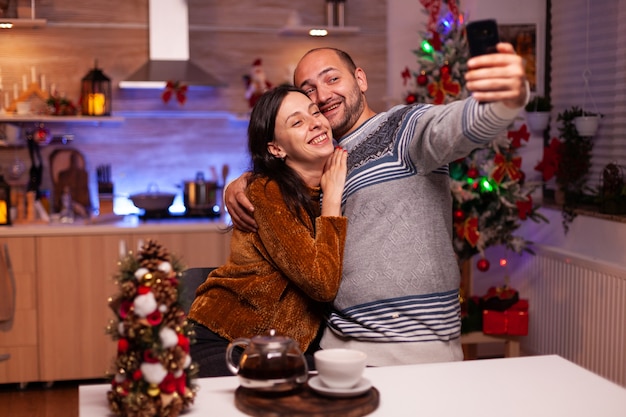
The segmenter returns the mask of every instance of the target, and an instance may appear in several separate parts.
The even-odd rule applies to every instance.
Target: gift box
[[[493,335],[501,335],[524,336],[528,334],[528,325],[529,321],[528,314],[528,300],[521,299],[504,311],[491,310],[487,309],[483,310],[483,333]]]

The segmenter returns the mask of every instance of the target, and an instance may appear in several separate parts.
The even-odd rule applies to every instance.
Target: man
[[[345,52],[329,48],[310,50],[297,65],[294,75],[295,85],[303,89],[328,119],[340,146],[348,150],[348,174],[344,190],[343,209],[349,223],[344,259],[342,282],[321,343],[322,348],[345,347],[367,352],[369,366],[463,360],[460,338],[459,271],[452,245],[452,205],[447,164],[486,144],[511,123],[529,98],[522,61],[510,44],[500,43],[497,48],[499,53],[469,59],[466,85],[473,97],[446,105],[397,106],[386,112],[376,114],[368,105],[365,95],[368,86],[365,72],[356,66]],[[244,193],[245,181],[243,176],[226,189],[226,203],[236,227],[254,231],[253,210]]]

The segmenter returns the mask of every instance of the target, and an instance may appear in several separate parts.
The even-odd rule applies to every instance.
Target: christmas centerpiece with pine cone
[[[195,388],[192,382],[197,372],[197,367],[190,356],[189,349],[193,335],[192,329],[186,318],[180,299],[179,285],[182,267],[179,261],[157,242],[151,240],[142,246],[136,257],[131,251],[120,262],[120,270],[116,278],[120,292],[108,301],[116,316],[107,329],[117,343],[118,350],[114,365],[115,369],[111,384],[111,389],[107,394],[110,408],[117,416],[140,417],[156,416],[163,417],[175,417],[192,405],[195,397]]]

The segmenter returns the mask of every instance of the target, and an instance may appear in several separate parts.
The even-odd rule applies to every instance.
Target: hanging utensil
[[[222,168],[222,187],[224,187],[226,186],[226,182],[229,172],[229,168],[228,164],[224,164]]]

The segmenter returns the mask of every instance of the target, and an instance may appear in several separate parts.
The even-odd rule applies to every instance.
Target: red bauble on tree
[[[490,267],[490,263],[487,259],[483,258],[482,258],[477,261],[477,269],[481,271],[482,272],[488,271]]]
[[[428,78],[423,70],[421,74],[417,76],[417,81],[418,85],[423,86],[424,86],[427,84],[428,80]]]
[[[454,211],[453,216],[455,222],[462,222],[465,218],[466,216],[463,210],[459,209]]]
[[[417,99],[416,95],[412,94],[410,94],[406,96],[405,100],[407,104],[412,104],[416,102],[417,100]]]
[[[472,179],[476,179],[479,175],[479,171],[474,165],[467,170],[467,176]]]
[[[440,69],[440,72],[442,76],[448,76],[450,73],[450,68],[449,64],[445,63],[447,64],[443,65]]]

